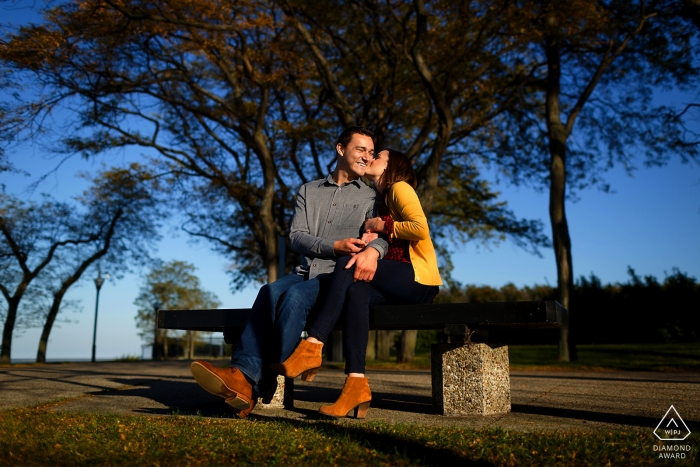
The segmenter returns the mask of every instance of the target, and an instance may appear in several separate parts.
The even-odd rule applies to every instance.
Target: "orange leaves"
[[[599,2],[592,0],[572,0],[567,2],[548,2],[534,1],[524,2],[518,9],[519,14],[515,16],[517,27],[524,37],[535,42],[543,41],[545,36],[563,38],[580,38],[594,36],[604,30],[608,25],[613,15],[604,9]]]
[[[176,67],[179,76],[187,75],[189,70],[200,73],[232,85],[233,81],[247,79],[257,86],[268,86],[273,83],[282,84],[285,74],[299,69],[298,50],[273,3],[265,1],[163,0],[152,2],[120,0],[107,3],[99,0],[80,0],[46,11],[46,25],[27,28],[10,37],[0,48],[0,58],[15,64],[20,68],[39,69],[45,67],[53,69],[65,67],[72,73],[75,60],[83,65],[91,62],[94,70],[111,68],[110,73],[116,71],[134,74],[145,63],[151,64],[140,72],[154,74],[154,66],[170,70]],[[165,71],[159,76],[174,76],[172,71]]]
[[[30,29],[26,28],[22,29],[16,38],[8,42],[3,41],[0,45],[0,60],[5,60],[11,62],[16,62],[33,69],[37,68],[50,61],[56,56],[57,51],[65,44],[65,37],[58,31],[54,31],[39,27]]]

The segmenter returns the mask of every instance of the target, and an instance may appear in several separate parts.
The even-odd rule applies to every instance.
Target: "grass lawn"
[[[510,359],[511,369],[536,369],[546,367],[568,369],[607,369],[661,371],[700,371],[700,342],[685,344],[614,344],[578,345],[578,360],[571,362],[557,362],[558,350],[556,346],[510,346]]]
[[[510,368],[514,370],[541,369],[555,370],[568,369],[592,369],[662,371],[700,371],[700,342],[680,344],[614,344],[578,345],[578,360],[571,362],[558,362],[558,347],[554,345],[515,345],[509,347]],[[367,360],[367,367],[374,369],[430,369],[430,350],[417,351],[415,361],[409,364],[390,361]]]
[[[137,465],[141,466],[220,465],[249,465],[314,466],[318,465],[389,466],[417,465],[484,466],[559,466],[655,465],[659,455],[652,450],[656,440],[651,432],[573,433],[558,434],[509,432],[498,429],[478,430],[356,422],[268,420],[236,420],[177,416],[156,417],[53,413],[40,407],[0,411],[0,465],[25,467],[41,465],[100,466]],[[697,455],[692,451],[683,459],[672,461],[674,465],[697,465]]]

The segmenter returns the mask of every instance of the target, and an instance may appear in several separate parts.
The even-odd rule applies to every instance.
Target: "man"
[[[302,264],[296,267],[293,273],[261,288],[259,292],[229,368],[215,368],[206,362],[194,361],[190,368],[197,382],[208,392],[225,398],[226,403],[234,408],[240,418],[245,418],[252,410],[260,390],[260,383],[269,363],[282,362],[295,350],[307,320],[307,315],[328,285],[337,257],[346,255],[355,256],[355,280],[370,281],[375,273],[378,259],[384,255],[388,246],[384,239],[374,239],[368,244],[358,236],[364,221],[375,216],[375,191],[360,180],[373,157],[374,151],[373,133],[365,127],[351,127],[340,134],[336,143],[337,162],[335,170],[328,177],[302,185],[297,196],[294,216],[290,230],[291,248],[302,255]]]

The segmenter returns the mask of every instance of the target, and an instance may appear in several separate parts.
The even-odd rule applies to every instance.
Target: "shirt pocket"
[[[345,203],[342,208],[342,212],[340,218],[340,227],[344,229],[354,229],[359,232],[365,220],[366,205],[361,203]]]

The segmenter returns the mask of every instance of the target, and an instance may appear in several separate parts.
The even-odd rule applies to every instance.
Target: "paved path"
[[[478,428],[497,427],[512,430],[545,431],[568,430],[653,430],[672,403],[693,432],[700,430],[700,373],[553,371],[511,371],[512,412],[504,415],[452,417],[431,414],[430,371],[377,370],[368,372],[374,398],[367,419],[416,424]],[[189,372],[189,362],[182,361],[148,362],[112,362],[0,366],[0,410],[15,407],[45,405],[47,410],[114,413],[160,416],[174,414],[231,417],[231,411],[220,399],[200,389]],[[257,418],[280,417],[299,419],[315,419],[320,404],[334,402],[344,381],[342,371],[322,369],[312,384],[296,380],[294,410],[274,409],[259,406],[250,416]]]

